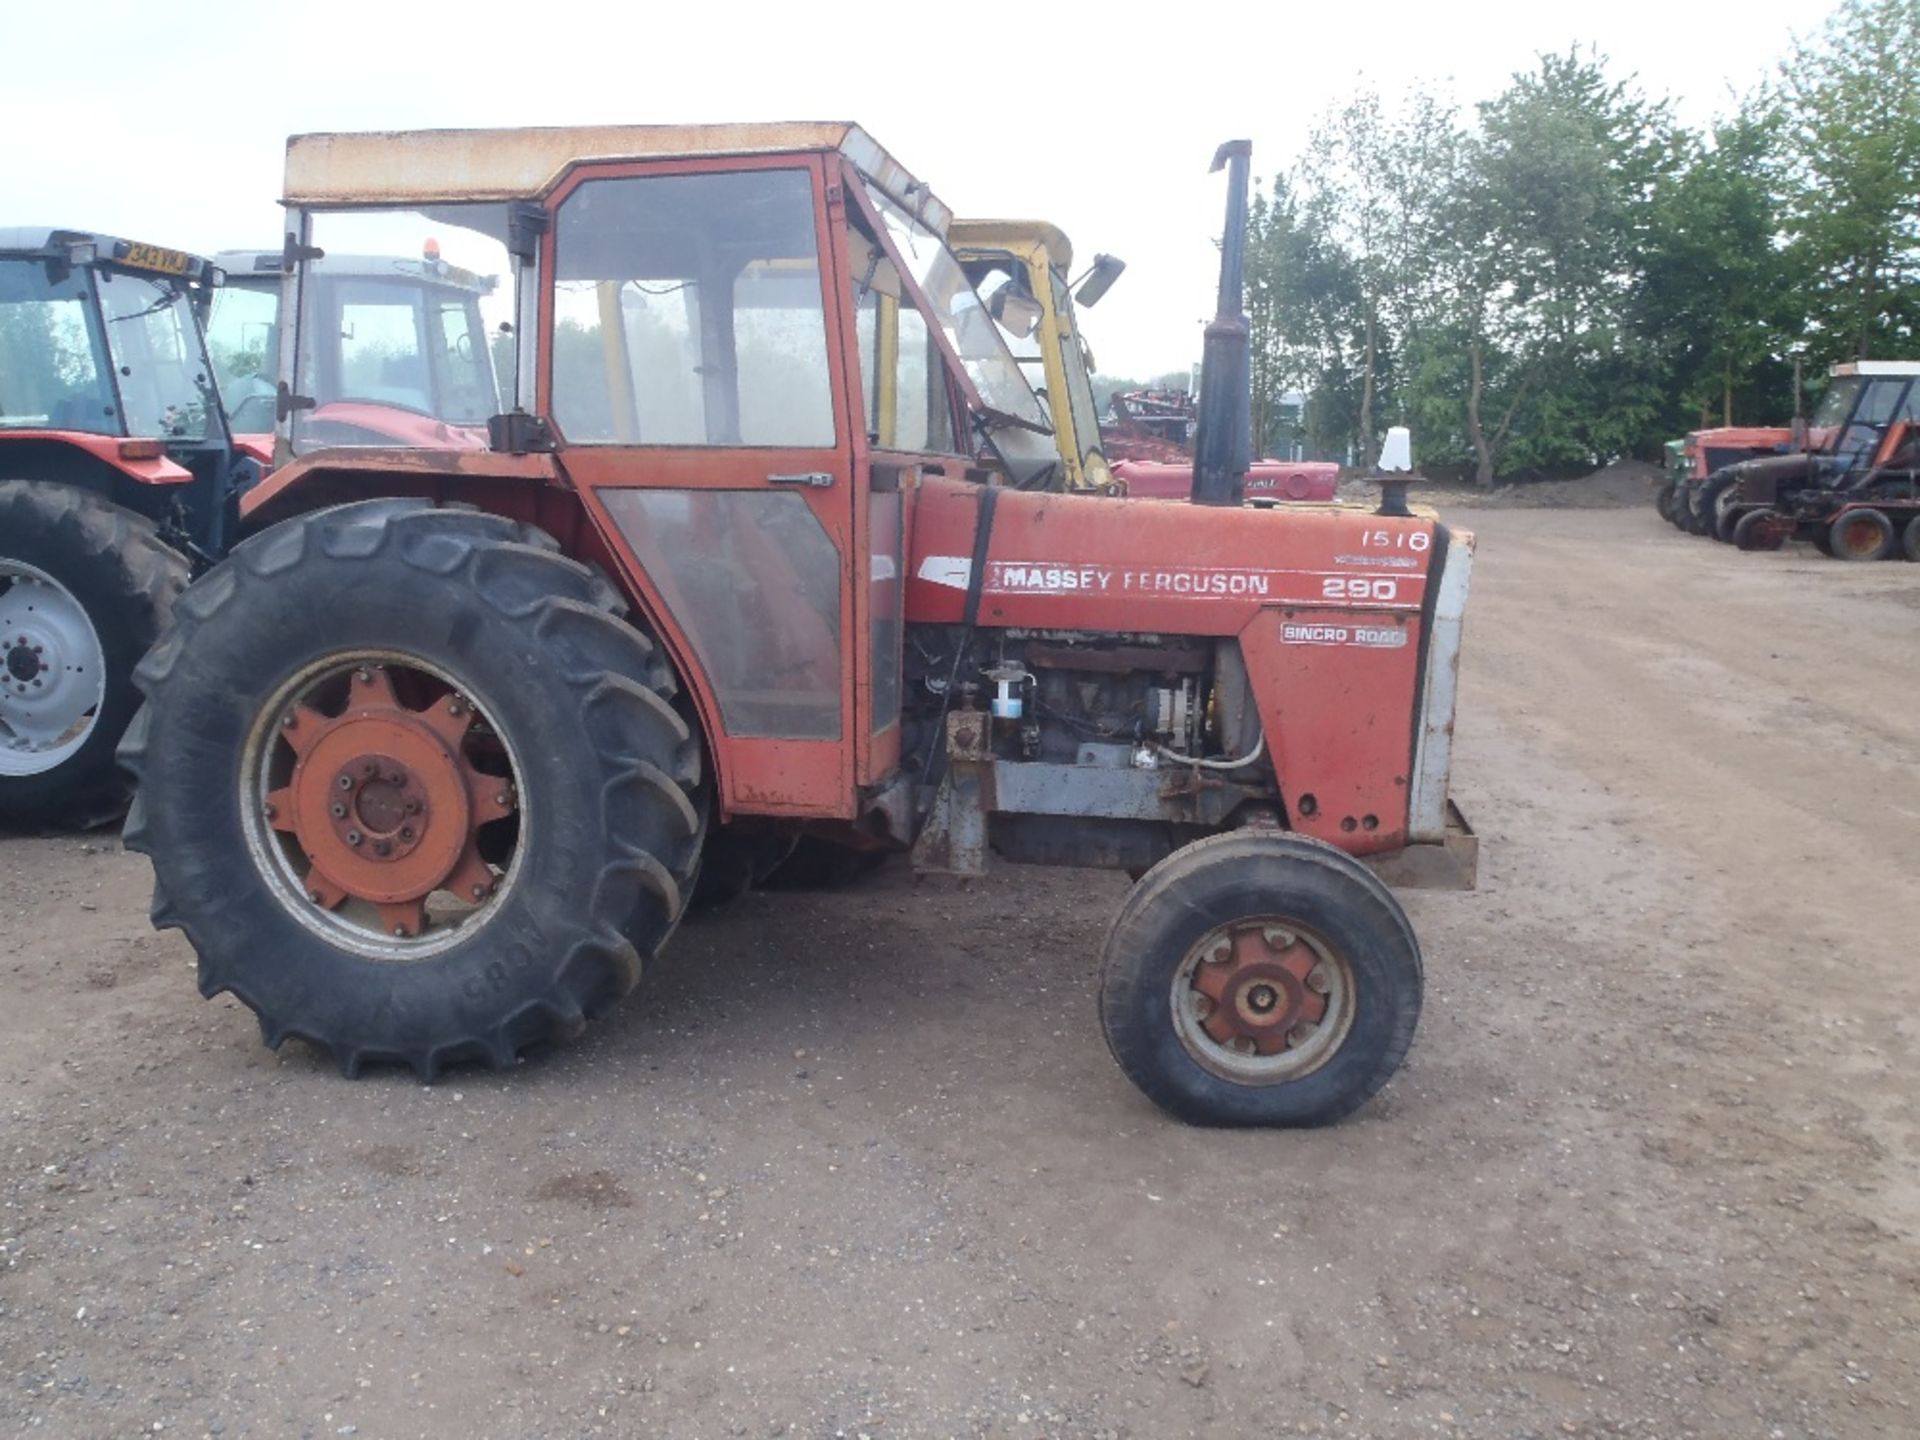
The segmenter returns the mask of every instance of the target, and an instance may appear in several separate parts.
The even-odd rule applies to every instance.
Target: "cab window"
[[[873,241],[856,227],[849,232],[853,290],[857,316],[862,380],[869,443],[879,448],[914,453],[965,454],[955,419],[951,375],[943,352],[926,320],[904,295],[897,273]]]
[[[557,212],[552,391],[554,419],[572,444],[829,448],[836,440],[811,180],[803,169],[712,174],[646,176],[586,181],[563,202]]]

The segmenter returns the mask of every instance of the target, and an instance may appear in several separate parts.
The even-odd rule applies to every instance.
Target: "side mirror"
[[[996,290],[988,303],[988,308],[995,321],[1008,333],[1022,339],[1031,337],[1043,318],[1043,308],[1034,294],[1022,268],[1016,268],[1007,282]]]
[[[1102,253],[1095,256],[1090,270],[1083,279],[1074,296],[1076,303],[1083,308],[1089,308],[1098,303],[1126,269],[1126,262],[1118,257]]]

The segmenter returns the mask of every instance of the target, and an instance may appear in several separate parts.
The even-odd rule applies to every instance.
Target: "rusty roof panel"
[[[296,206],[411,204],[504,200],[539,196],[578,162],[837,150],[935,229],[943,232],[951,212],[857,125],[846,122],[782,122],[729,124],[593,126],[297,134],[288,140],[283,201]]]

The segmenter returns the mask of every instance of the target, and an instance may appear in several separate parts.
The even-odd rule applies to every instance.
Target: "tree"
[[[1497,346],[1519,367],[1501,440],[1511,462],[1546,471],[1572,468],[1623,453],[1646,441],[1662,405],[1658,356],[1625,321],[1636,288],[1654,192],[1676,163],[1679,142],[1664,104],[1648,100],[1632,83],[1609,80],[1603,59],[1575,48],[1562,55],[1544,55],[1534,70],[1517,75],[1501,95],[1479,107],[1479,135],[1469,148],[1467,194],[1476,214],[1467,240],[1479,254],[1472,289],[1487,301],[1486,333],[1470,341],[1484,375],[1486,358]],[[1468,406],[1481,483],[1490,484],[1498,451],[1477,404]]]
[[[1782,68],[1778,101],[1791,159],[1785,199],[1793,251],[1806,280],[1811,350],[1817,359],[1896,358],[1915,354],[1920,313],[1913,286],[1920,277],[1920,78],[1913,65],[1920,52],[1920,0],[1844,0],[1819,36],[1803,44]]]
[[[1331,196],[1294,177],[1275,177],[1270,194],[1256,194],[1250,207],[1247,282],[1254,382],[1253,435],[1256,451],[1270,450],[1280,438],[1281,399],[1288,391],[1306,391],[1309,400],[1301,420],[1307,445],[1316,453],[1349,454],[1357,443],[1358,402],[1353,361],[1364,297],[1354,262],[1334,236]]]
[[[1668,378],[1669,402],[1662,417],[1668,430],[1711,421],[1731,425],[1737,413],[1777,411],[1785,391],[1780,357],[1806,326],[1792,259],[1779,243],[1784,219],[1779,197],[1781,116],[1772,104],[1748,103],[1735,117],[1716,126],[1710,140],[1686,137],[1681,164],[1655,186],[1634,306],[1634,326],[1657,350]]]

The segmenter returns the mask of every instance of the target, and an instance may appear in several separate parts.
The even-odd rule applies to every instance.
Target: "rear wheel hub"
[[[35,774],[62,761],[87,741],[104,696],[106,662],[99,636],[83,605],[66,587],[38,568],[20,561],[0,559],[0,775]]]
[[[353,901],[373,908],[382,931],[400,940],[419,936],[429,927],[428,897],[444,891],[466,906],[478,905],[493,893],[498,878],[480,852],[480,827],[513,814],[517,802],[511,780],[476,769],[468,741],[476,716],[471,702],[455,691],[419,709],[401,702],[387,666],[370,664],[352,670],[343,709],[333,715],[297,702],[280,717],[278,735],[296,756],[288,779],[265,795],[264,814],[271,828],[291,837],[309,864],[301,883],[309,902],[331,912]]]

